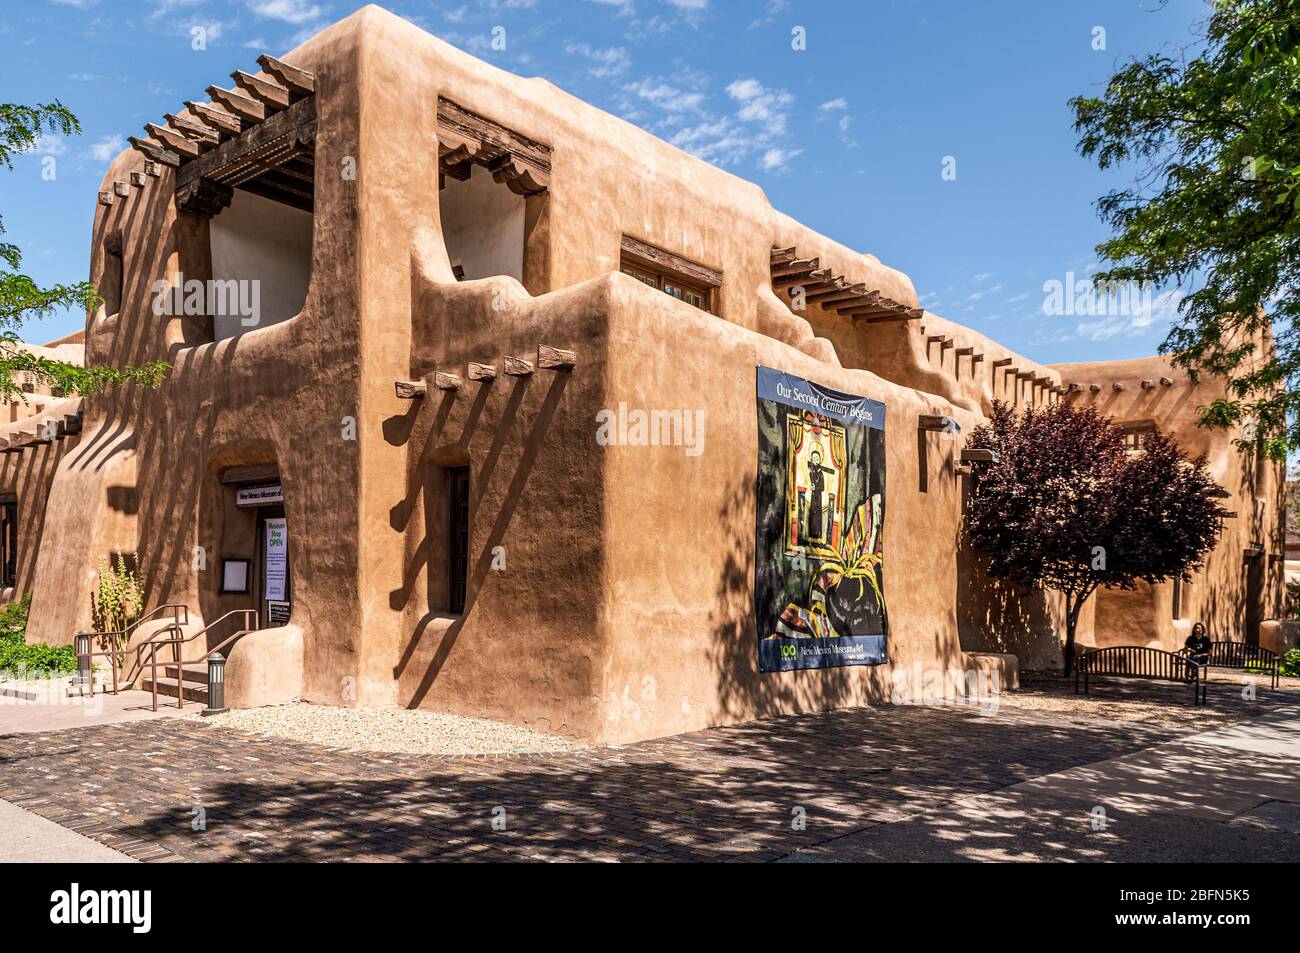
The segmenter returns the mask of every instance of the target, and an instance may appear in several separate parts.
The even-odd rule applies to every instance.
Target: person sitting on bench
[[[1185,641],[1183,652],[1187,657],[1189,664],[1188,671],[1190,679],[1195,679],[1199,668],[1208,665],[1211,648],[1211,641],[1207,634],[1205,625],[1198,622],[1193,627],[1191,633]]]

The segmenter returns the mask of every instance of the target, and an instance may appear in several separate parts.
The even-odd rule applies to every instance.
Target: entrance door
[[[270,628],[286,624],[291,616],[292,594],[289,561],[287,523],[283,506],[258,507],[258,536],[259,556],[257,570],[257,589],[261,628]]]
[[[1264,600],[1264,580],[1266,559],[1262,552],[1248,555],[1245,560],[1244,570],[1245,574],[1244,639],[1247,644],[1258,645],[1259,639],[1259,625],[1263,618]]]

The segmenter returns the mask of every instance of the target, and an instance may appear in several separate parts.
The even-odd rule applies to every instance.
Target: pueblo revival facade
[[[38,412],[0,424],[8,596],[32,595],[29,637],[65,644],[90,622],[99,559],[128,553],[146,579],[146,609],[171,606],[134,631],[135,645],[156,635],[161,617],[181,617],[188,661],[226,642],[226,704],[236,707],[287,701],[419,707],[503,719],[599,741],[619,742],[781,713],[902,699],[913,671],[981,671],[1013,684],[1018,667],[1059,667],[1060,606],[1053,595],[992,585],[958,543],[969,467],[961,435],[985,420],[995,398],[1025,406],[1065,400],[1093,403],[1133,433],[1158,425],[1211,462],[1235,513],[1205,568],[1189,583],[1098,595],[1079,627],[1083,643],[1177,646],[1197,618],[1219,638],[1266,639],[1281,598],[1280,472],[1194,424],[1195,410],[1220,392],[1212,379],[1189,380],[1160,359],[1047,367],[921,308],[909,277],[775,212],[759,189],[537,79],[521,79],[479,61],[379,8],[366,8],[152,123],[107,170],[93,221],[91,277],[105,301],[83,335],[86,364],[170,361],[165,384],[77,401],[45,400]]]

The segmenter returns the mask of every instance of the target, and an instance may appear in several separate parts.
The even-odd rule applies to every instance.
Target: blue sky
[[[1129,173],[1103,175],[1075,153],[1068,97],[1098,92],[1118,62],[1159,48],[1186,45],[1206,11],[1204,0],[993,0],[876,0],[855,3],[697,0],[468,0],[416,4],[396,1],[382,5],[490,62],[522,75],[538,75],[762,186],[774,205],[812,227],[910,274],[926,307],[1044,361],[1137,357],[1156,351],[1180,291],[1159,288],[1150,313],[1117,317],[1045,315],[1043,283],[1094,271],[1094,247],[1107,233],[1092,204]],[[109,160],[146,121],[155,121],[239,68],[254,72],[257,53],[280,54],[361,4],[304,0],[143,0],[28,0],[10,4],[0,28],[0,101],[29,103],[60,98],[83,122],[81,137],[49,139],[0,177],[0,209],[8,235],[26,253],[25,270],[44,283],[85,277],[95,190]],[[81,327],[82,317],[67,313],[24,329],[28,340],[51,340]],[[55,180],[40,176],[45,156],[56,158]],[[194,27],[204,28],[207,49],[192,49]],[[793,50],[794,28],[803,27],[807,49]],[[941,175],[948,157],[955,161],[956,178]],[[505,37],[505,49],[493,49],[493,35]]]

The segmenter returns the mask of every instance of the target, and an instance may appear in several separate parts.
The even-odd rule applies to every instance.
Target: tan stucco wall
[[[311,287],[298,317],[209,344],[202,319],[154,317],[149,310],[152,283],[175,273],[209,277],[208,220],[175,210],[171,172],[95,215],[91,280],[102,278],[105,241],[122,235],[126,277],[121,314],[94,316],[86,335],[87,361],[119,363],[166,357],[174,368],[158,392],[128,390],[87,401],[85,434],[63,448],[39,537],[31,634],[56,643],[87,622],[95,559],[114,550],[140,551],[151,604],[186,602],[194,631],[242,603],[218,592],[221,557],[250,546],[220,475],[228,466],[277,465],[289,527],[294,604],[289,628],[249,636],[231,653],[227,693],[244,704],[294,697],[329,704],[401,704],[511,720],[600,741],[623,741],[784,712],[890,700],[893,676],[922,668],[996,668],[1011,681],[1016,661],[978,653],[1012,652],[1026,668],[1059,665],[1059,600],[990,585],[958,545],[964,478],[954,472],[963,437],[918,431],[917,414],[953,415],[968,434],[997,399],[1029,399],[991,365],[1000,358],[1054,381],[1069,379],[936,315],[895,325],[863,325],[822,309],[796,316],[770,286],[770,248],[789,246],[909,307],[917,302],[909,278],[774,211],[760,190],[536,79],[520,79],[476,60],[378,8],[366,7],[284,57],[316,73],[318,119]],[[885,580],[893,665],[759,675],[753,614],[755,365],[764,364],[886,404]],[[442,95],[553,148],[550,189],[527,202],[523,276],[455,282],[440,230],[436,103]],[[707,315],[618,273],[621,236],[637,237],[723,273],[719,316]],[[705,448],[598,446],[595,414],[618,406],[705,411]],[[545,371],[399,401],[393,384],[512,355],[533,359],[540,343],[578,353],[572,374]],[[466,612],[446,612],[442,469],[471,467],[471,566]],[[938,333],[986,355],[982,368],[928,343]],[[109,167],[105,188],[142,164],[128,151]],[[1232,593],[1206,586],[1207,605]],[[356,179],[335,173],[352,160]]]

